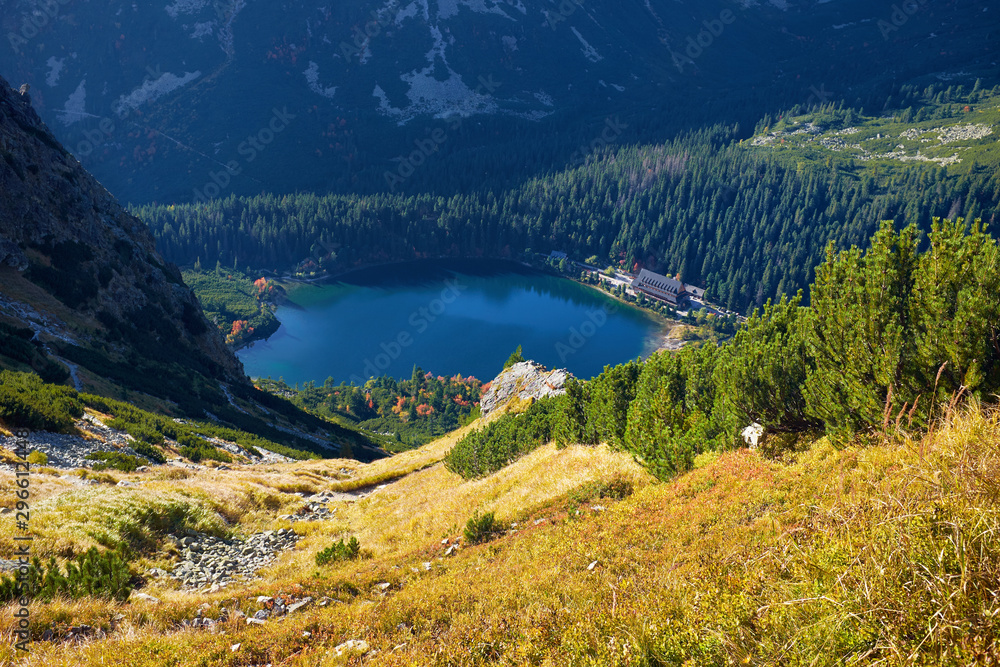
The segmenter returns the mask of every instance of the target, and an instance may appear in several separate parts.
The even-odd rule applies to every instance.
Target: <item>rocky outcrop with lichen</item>
[[[575,376],[565,369],[548,370],[544,365],[531,361],[525,361],[516,364],[505,370],[491,382],[480,403],[480,409],[483,416],[487,417],[514,399],[521,401],[532,401],[549,396],[564,395],[566,382]]]

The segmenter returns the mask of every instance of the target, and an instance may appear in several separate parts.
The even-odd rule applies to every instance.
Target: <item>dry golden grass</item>
[[[464,482],[435,463],[448,447],[436,442],[423,452],[369,466],[327,461],[328,473],[348,467],[359,481],[417,470],[356,503],[335,503],[335,520],[295,525],[306,537],[268,569],[261,583],[208,596],[172,590],[160,583],[149,589],[163,604],[57,603],[33,606],[32,627],[38,632],[55,622],[100,625],[120,613],[125,616],[110,637],[78,643],[35,641],[28,665],[251,665],[313,666],[333,664],[330,649],[348,639],[365,639],[373,648],[364,665],[677,665],[996,664],[1000,609],[996,596],[1000,569],[1000,417],[974,409],[928,438],[839,451],[822,439],[806,451],[778,462],[746,450],[699,458],[697,469],[669,483],[654,483],[626,457],[603,448],[542,448],[489,478]],[[249,501],[242,484],[269,494],[295,478],[317,484],[326,479],[323,461],[234,471],[148,485],[154,494],[184,493],[216,509]],[[211,618],[224,606],[254,612],[256,594],[326,595],[336,601],[257,628],[231,622],[218,631],[182,630],[177,625],[205,601]],[[454,537],[477,508],[519,523],[519,531],[443,559],[442,537]],[[569,496],[586,481],[630,477],[638,490],[624,501],[590,501],[580,515],[566,512]],[[312,562],[315,551],[346,535],[357,535],[371,558],[319,568]],[[263,523],[281,510],[249,509],[247,526]],[[0,647],[0,664],[16,657],[7,645]],[[202,497],[214,481],[220,485],[210,500]]]

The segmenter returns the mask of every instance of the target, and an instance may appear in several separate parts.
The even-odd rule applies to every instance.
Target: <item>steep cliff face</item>
[[[242,384],[247,382],[240,363],[225,345],[216,328],[206,321],[195,296],[183,282],[179,270],[162,259],[146,226],[130,214],[62,147],[31,107],[30,93],[14,90],[0,77],[0,321],[16,329],[30,328],[43,352],[59,354],[114,382],[156,394],[154,381],[162,379],[166,388],[160,395],[173,400],[191,376]]]

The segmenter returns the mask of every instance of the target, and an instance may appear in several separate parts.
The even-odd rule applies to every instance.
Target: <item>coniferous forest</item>
[[[683,277],[683,281],[705,287],[712,302],[742,312],[808,287],[830,241],[839,249],[865,244],[883,219],[929,231],[934,216],[996,222],[1000,205],[1000,174],[991,138],[968,142],[976,156],[957,165],[884,159],[861,160],[810,147],[782,152],[756,145],[739,126],[717,125],[682,135],[667,144],[606,147],[587,156],[583,164],[498,192],[486,184],[478,191],[442,196],[427,194],[318,195],[301,194],[231,197],[191,205],[141,206],[133,211],[151,226],[163,255],[182,266],[211,261],[249,272],[335,273],[368,264],[431,257],[521,258],[526,252],[561,250],[580,260],[591,255],[630,271],[643,267]],[[1000,98],[995,92],[977,89],[968,93],[934,84],[924,89],[905,87],[886,103],[900,106],[888,116],[868,117],[863,110],[830,105],[808,109],[798,107],[760,121],[753,134],[758,136],[803,115],[813,128],[850,131],[863,121],[888,123],[896,131],[924,127],[993,106]]]

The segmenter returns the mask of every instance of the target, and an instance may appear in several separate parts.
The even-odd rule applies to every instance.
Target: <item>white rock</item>
[[[238,651],[241,646],[241,643],[238,643],[234,644],[230,647],[232,652],[234,652]]]
[[[742,431],[742,436],[748,446],[752,449],[756,449],[759,440],[764,432],[764,427],[760,424],[755,422]]]
[[[133,593],[132,597],[133,599],[144,600],[154,604],[160,603],[159,599],[150,595],[143,593]]]
[[[263,625],[267,622],[264,620],[252,617],[246,617],[246,625]]]
[[[593,571],[597,565],[599,561],[595,560],[588,565],[587,570],[589,571]]]
[[[363,640],[350,640],[337,646],[327,655],[332,658],[331,665],[345,665],[350,658],[362,656],[368,653],[370,650],[369,644]]]

